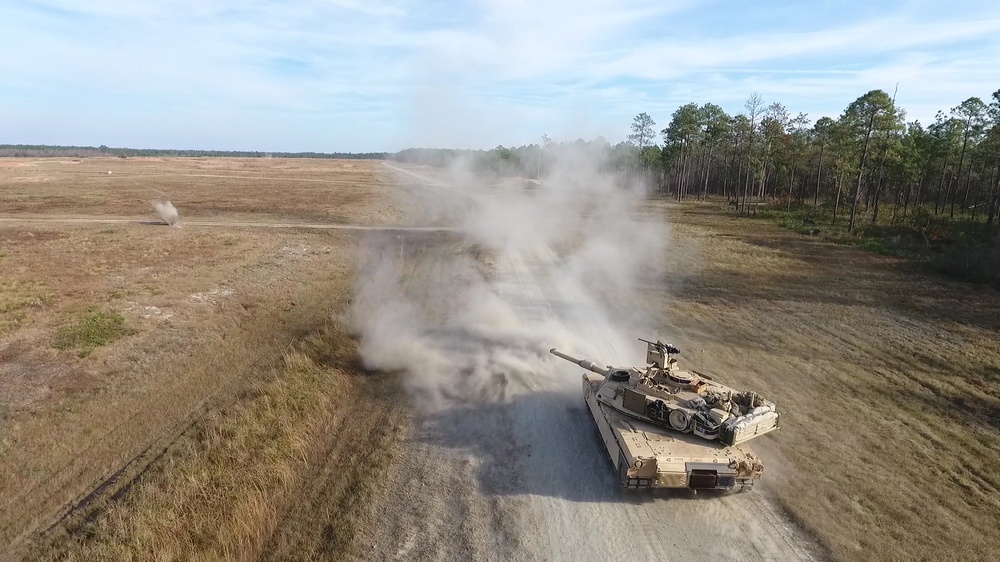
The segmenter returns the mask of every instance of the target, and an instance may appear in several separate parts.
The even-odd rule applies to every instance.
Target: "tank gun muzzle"
[[[607,376],[611,369],[599,367],[597,364],[585,359],[578,359],[560,352],[556,348],[550,349],[550,353],[565,360],[576,364],[588,370],[602,375]]]

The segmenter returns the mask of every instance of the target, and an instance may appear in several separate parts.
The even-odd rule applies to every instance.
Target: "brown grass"
[[[179,209],[181,223],[192,218],[208,219],[223,218],[231,220],[290,219],[361,224],[385,224],[397,221],[398,201],[388,190],[375,190],[371,187],[380,181],[381,167],[378,162],[353,160],[228,158],[85,158],[78,163],[57,159],[9,159],[11,164],[24,164],[0,168],[0,207],[4,213],[144,217],[158,221],[152,207],[152,201],[168,199]]]
[[[769,461],[764,486],[839,560],[993,560],[1000,543],[1000,385],[1000,297],[990,289],[915,273],[907,262],[835,245],[749,221],[724,216],[711,207],[694,204],[669,210],[678,243],[671,250],[670,299],[650,293],[650,299],[673,327],[688,360],[724,375],[723,380],[741,386],[756,387],[775,399],[784,413],[783,429],[754,447],[764,450]]]
[[[13,280],[1,279],[0,284],[0,336],[20,326],[28,317],[28,310],[40,307],[53,297],[42,282],[27,280]]]
[[[0,504],[0,559],[50,557],[102,558],[168,556],[172,550],[239,559],[262,551],[263,544],[313,544],[316,549],[342,548],[344,539],[330,539],[327,527],[349,538],[353,509],[300,517],[306,523],[289,529],[282,521],[299,515],[289,498],[339,497],[370,485],[351,477],[340,482],[338,470],[343,462],[365,457],[391,441],[392,432],[378,429],[397,410],[373,397],[383,378],[358,378],[352,345],[330,322],[347,300],[356,236],[349,232],[231,228],[179,228],[130,221],[121,225],[0,223],[0,249],[3,253],[3,318],[18,317],[0,344]],[[255,213],[259,205],[266,220],[327,217],[322,208],[335,209],[365,225],[400,218],[376,180],[378,163],[273,161],[274,169],[262,164],[256,179],[230,178],[239,162],[182,160],[140,162],[129,159],[66,165],[46,159],[0,170],[0,195],[6,212],[14,206],[25,215],[80,213],[153,214],[144,186],[174,182],[186,199],[174,198],[183,218],[201,213]],[[87,310],[98,310],[116,320],[97,324],[136,330],[132,336],[56,350],[60,330],[86,325]],[[98,174],[99,169],[121,164],[143,179],[132,184],[113,184],[128,173]],[[335,485],[308,481],[311,473],[338,480]],[[214,197],[232,207],[191,204]],[[367,407],[373,415],[347,415]],[[358,475],[377,474],[376,465]]]
[[[255,560],[263,556],[304,560],[308,551],[318,554],[341,552],[350,542],[358,512],[378,480],[383,453],[391,448],[393,411],[388,402],[363,392],[366,384],[356,371],[355,343],[330,324],[284,354],[282,363],[251,378],[256,379],[231,399],[222,401],[178,438],[148,473],[144,474],[121,501],[115,502],[92,523],[84,519],[70,528],[68,538],[50,542],[41,554],[52,559],[85,560],[216,559]],[[318,479],[314,467],[337,466],[337,472]],[[319,482],[336,489],[320,495],[310,493]],[[371,408],[375,415],[355,416],[360,407]]]

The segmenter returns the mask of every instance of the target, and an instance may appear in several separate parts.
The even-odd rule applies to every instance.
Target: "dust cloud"
[[[476,176],[469,161],[457,161],[448,169],[424,178],[412,206],[428,221],[448,217],[457,226],[458,233],[419,235],[388,234],[370,237],[361,253],[362,262],[348,320],[360,337],[361,356],[367,368],[404,372],[407,387],[430,405],[454,400],[503,400],[515,393],[535,389],[578,391],[579,378],[566,376],[567,364],[547,353],[551,347],[601,363],[636,364],[643,358],[644,348],[635,337],[655,337],[656,318],[642,309],[639,291],[657,286],[668,233],[660,217],[642,217],[639,207],[646,195],[643,187],[605,170],[604,150],[563,147],[541,181],[518,178],[487,178]],[[397,177],[416,183],[412,169]]]
[[[165,224],[172,226],[176,226],[179,220],[179,215],[177,210],[170,201],[157,201],[153,203],[153,207],[156,214]]]

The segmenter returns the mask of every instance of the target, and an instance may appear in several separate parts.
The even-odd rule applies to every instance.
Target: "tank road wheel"
[[[672,428],[678,431],[686,431],[690,423],[690,417],[682,410],[672,410],[669,415],[669,423]]]

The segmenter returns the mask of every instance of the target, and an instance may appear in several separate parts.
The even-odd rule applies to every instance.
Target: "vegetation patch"
[[[136,330],[126,325],[124,316],[118,312],[95,309],[91,309],[74,324],[64,326],[58,330],[54,343],[55,347],[62,349],[79,349],[81,355],[86,355],[94,349],[108,344],[123,337],[135,334]]]
[[[843,216],[835,218],[830,210],[824,207],[798,204],[761,209],[750,218],[770,221],[790,230],[806,235],[814,235],[833,242],[855,246],[882,254],[912,259],[929,270],[958,279],[992,286],[1000,290],[1000,226],[963,218],[953,218],[943,215],[934,215],[931,209],[918,208],[905,215],[891,215],[874,222],[858,225],[854,233],[849,232],[847,221]]]
[[[27,318],[27,314],[30,309],[40,307],[53,298],[53,295],[44,284],[36,281],[6,281],[0,280],[0,335],[11,331],[24,323]]]

